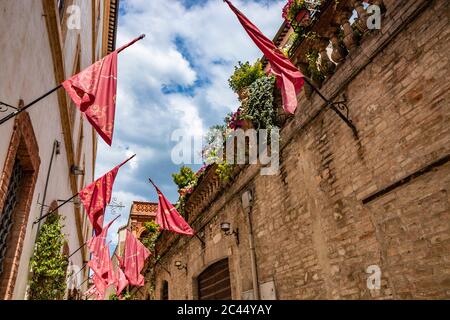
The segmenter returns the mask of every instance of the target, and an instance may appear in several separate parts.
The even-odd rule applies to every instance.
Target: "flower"
[[[236,130],[243,127],[244,123],[245,118],[246,119],[245,114],[244,116],[239,108],[235,113],[233,113],[227,117],[227,124],[228,128],[235,130]]]
[[[286,20],[288,20],[288,15],[292,6],[293,5],[295,0],[288,0],[284,7],[283,8],[282,13],[282,17]]]

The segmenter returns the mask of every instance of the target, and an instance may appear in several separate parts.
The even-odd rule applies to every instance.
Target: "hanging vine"
[[[28,294],[30,300],[59,300],[63,299],[66,289],[66,275],[68,264],[68,257],[62,253],[62,249],[64,241],[64,235],[62,231],[61,217],[57,214],[53,214],[48,217],[46,221],[42,226],[39,232],[39,236],[37,240],[34,253],[31,259],[32,276],[30,280]]]

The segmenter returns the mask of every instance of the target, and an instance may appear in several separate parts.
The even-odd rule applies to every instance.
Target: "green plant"
[[[255,127],[259,129],[272,129],[276,124],[276,112],[273,104],[274,102],[274,92],[275,78],[271,76],[266,76],[259,79],[252,84],[249,88],[249,97],[243,108],[243,112],[250,117]]]
[[[313,31],[310,31],[303,33],[301,36],[306,39],[309,40],[317,40],[321,38],[319,34]]]
[[[232,177],[232,173],[235,167],[235,164],[230,164],[225,161],[223,163],[219,163],[217,167],[216,172],[218,175],[221,181],[225,182],[226,183],[230,182],[230,181]]]
[[[180,195],[178,200],[175,204],[174,206],[178,212],[179,212],[181,216],[185,218],[186,216],[185,209],[186,199],[185,195]]]
[[[172,176],[174,183],[178,186],[179,190],[187,187],[196,179],[195,174],[191,168],[184,166],[182,166],[179,173],[173,173]]]
[[[310,72],[311,76],[312,79],[321,82],[325,79],[325,77],[318,67],[319,53],[317,49],[310,49],[306,54],[305,56],[308,63],[308,71]]]
[[[64,242],[64,234],[61,232],[63,227],[60,222],[61,218],[58,214],[53,214],[48,216],[46,221],[42,226],[39,232],[31,262],[32,275],[29,284],[28,294],[30,300],[59,300],[63,298],[66,290],[66,275],[68,263],[68,257],[62,253],[62,249]]]
[[[114,293],[109,296],[109,300],[132,300],[132,297],[130,293],[128,292],[124,292],[126,293],[122,293],[119,297],[116,293]]]
[[[152,221],[144,222],[144,226],[146,230],[144,232],[141,236],[141,241],[150,251],[154,251],[156,241],[160,233],[160,227],[156,222]]]
[[[253,82],[265,75],[262,68],[262,64],[259,60],[254,64],[252,65],[248,62],[242,63],[240,60],[235,68],[233,75],[229,78],[228,82],[230,87],[235,93],[240,94],[242,91],[244,89],[251,85]]]
[[[289,0],[286,4],[283,9],[282,17],[286,20],[291,21],[295,19],[297,14],[300,10],[305,8],[305,0]]]

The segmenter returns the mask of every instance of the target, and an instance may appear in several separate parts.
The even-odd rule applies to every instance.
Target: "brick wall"
[[[242,190],[253,189],[254,203],[251,214],[255,238],[258,277],[261,284],[273,281],[278,299],[369,299],[450,298],[450,163],[446,157],[450,154],[450,84],[448,80],[450,40],[449,1],[384,1],[387,9],[381,31],[370,35],[347,58],[323,85],[322,91],[328,97],[346,94],[351,118],[358,131],[358,138],[353,137],[351,130],[330,110],[321,111],[323,102],[314,93],[309,99],[302,93],[300,97],[300,111],[283,127],[280,174],[275,176],[260,176],[258,166],[240,168],[232,184],[224,187],[213,177],[204,180],[190,199],[190,221],[205,243],[204,247],[198,239],[165,234],[157,245],[161,255],[160,266],[156,266],[156,298],[160,298],[161,285],[164,280],[169,281],[169,299],[197,299],[196,278],[207,266],[228,256],[233,299],[246,298],[244,293],[252,289],[248,226],[240,201]],[[366,269],[372,265],[378,265],[382,271],[381,290],[368,290]],[[234,228],[239,228],[240,243],[220,232],[220,222],[230,221]],[[177,259],[187,263],[189,270],[178,270],[174,264]]]
[[[8,244],[3,265],[3,271],[0,275],[0,299],[12,299],[19,268],[19,263],[26,233],[26,228],[29,218],[32,198],[40,165],[39,151],[34,132],[28,113],[24,112],[15,118],[13,133],[9,145],[8,152],[0,181],[0,213],[2,213],[14,164],[17,158],[23,169],[24,174],[22,178],[18,193],[17,203],[12,214],[12,223],[7,240]]]

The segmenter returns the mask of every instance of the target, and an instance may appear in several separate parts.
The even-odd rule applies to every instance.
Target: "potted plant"
[[[305,0],[289,0],[284,7],[282,17],[291,24],[294,20],[297,24],[305,25],[309,24],[310,17],[310,13],[308,9],[305,4]]]
[[[239,61],[237,66],[236,66],[233,74],[228,80],[229,85],[232,90],[239,96],[240,102],[246,99],[248,95],[247,89],[253,82],[262,77],[265,76],[262,66],[261,62],[259,60],[254,64],[252,65],[248,62],[243,63]]]
[[[226,121],[228,128],[235,130],[240,129],[246,130],[254,127],[253,126],[251,119],[253,119],[249,115],[244,112],[243,112],[241,108],[239,108],[236,112],[232,113],[231,113],[226,117]]]

